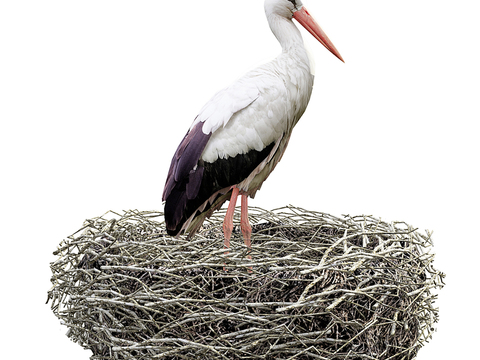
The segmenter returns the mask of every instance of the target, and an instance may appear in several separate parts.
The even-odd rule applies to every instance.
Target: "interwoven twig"
[[[436,295],[434,290],[443,287],[443,274],[432,267],[434,255],[429,252],[431,245],[430,234],[422,235],[403,222],[387,223],[369,216],[338,217],[291,207],[270,211],[251,207],[249,220],[253,223],[252,250],[248,253],[238,229],[234,233],[228,254],[223,248],[222,211],[216,212],[193,239],[173,238],[165,234],[162,213],[130,211],[120,214],[111,212],[85,222],[84,227],[62,242],[55,254],[59,257],[51,264],[53,288],[48,293],[53,311],[69,329],[67,336],[93,352],[91,359],[407,359],[413,359],[422,345],[431,337],[434,325],[438,320],[438,311],[433,305]]]

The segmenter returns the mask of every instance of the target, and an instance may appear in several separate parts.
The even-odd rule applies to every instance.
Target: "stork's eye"
[[[293,5],[294,9],[298,9],[301,5],[302,7],[302,4],[300,0],[287,0]]]

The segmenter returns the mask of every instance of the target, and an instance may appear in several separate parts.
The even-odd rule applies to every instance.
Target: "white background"
[[[61,240],[80,228],[82,221],[110,210],[163,210],[161,195],[171,156],[200,108],[217,91],[253,67],[274,58],[281,50],[266,23],[261,0],[157,1],[16,1],[0,3],[0,68],[2,283],[3,351],[14,352],[16,358],[85,359],[91,354],[70,341],[45,301],[51,285],[49,263],[56,258],[51,254]],[[477,287],[479,239],[479,91],[478,48],[480,29],[475,1],[304,0],[307,8],[322,26],[347,62],[342,64],[309,35],[304,35],[316,60],[316,82],[309,107],[294,132],[285,156],[250,205],[271,209],[289,204],[336,215],[370,214],[387,221],[404,220],[413,226],[434,231],[436,267],[447,273],[446,286],[439,294],[440,320],[432,341],[419,353],[418,360],[473,358],[476,353],[479,317]]]

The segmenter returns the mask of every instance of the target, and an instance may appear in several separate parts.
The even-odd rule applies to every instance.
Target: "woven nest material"
[[[436,290],[443,286],[443,274],[432,266],[434,255],[429,252],[431,245],[430,233],[423,235],[403,222],[387,223],[369,216],[340,217],[289,207],[271,211],[250,208],[250,220],[253,224],[252,249],[248,254],[239,229],[235,229],[229,253],[224,252],[222,226],[224,211],[216,212],[192,240],[166,236],[162,213],[130,211],[120,214],[110,212],[100,217],[86,221],[82,228],[62,242],[55,254],[59,258],[51,264],[53,288],[47,293],[54,313],[68,328],[67,336],[93,352],[91,359],[386,359],[414,359],[418,351],[431,336],[438,318],[438,310],[433,306]]]

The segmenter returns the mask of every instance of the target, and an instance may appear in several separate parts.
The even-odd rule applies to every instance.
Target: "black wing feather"
[[[202,128],[203,123],[199,122],[188,132],[178,147],[172,159],[163,194],[163,200],[166,201],[164,212],[165,220],[168,234],[176,235],[180,230],[182,218],[184,220],[187,201],[197,197],[203,177],[203,167],[199,166],[199,159],[211,135],[203,133]]]

